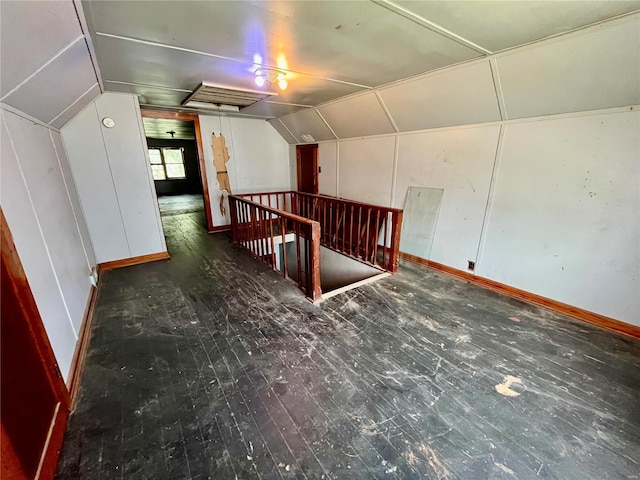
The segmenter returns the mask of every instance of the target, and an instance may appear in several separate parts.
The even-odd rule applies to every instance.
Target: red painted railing
[[[254,256],[270,266],[289,280],[297,284],[311,301],[318,301],[321,296],[320,269],[320,223],[289,212],[253,201],[246,196],[230,195],[229,200],[233,240],[251,251]]]
[[[397,272],[398,268],[400,236],[403,210],[369,204],[333,197],[293,191],[254,193],[233,196],[265,207],[286,212],[318,222],[320,229],[320,243],[324,246],[368,264],[392,273]]]

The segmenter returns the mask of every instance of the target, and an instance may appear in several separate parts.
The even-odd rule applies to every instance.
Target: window
[[[184,163],[184,155],[183,148],[173,148],[166,147],[162,148],[150,148],[149,153],[150,161],[154,180],[181,179],[185,179],[186,175]]]

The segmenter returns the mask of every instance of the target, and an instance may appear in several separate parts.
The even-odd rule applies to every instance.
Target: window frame
[[[154,182],[155,181],[185,180],[186,180],[187,176],[184,153],[184,147],[158,147],[154,146],[152,147],[148,147],[149,159],[151,167],[153,177],[153,166],[161,166],[164,173],[164,178],[160,179],[153,178]],[[184,172],[184,176],[178,177],[172,176],[171,178],[168,174],[165,158],[164,152],[165,148],[167,150],[176,150],[180,151],[181,159],[181,164],[183,168]],[[153,163],[151,160],[151,150],[157,150],[160,154],[160,163]],[[180,165],[180,163],[170,163],[170,165]]]

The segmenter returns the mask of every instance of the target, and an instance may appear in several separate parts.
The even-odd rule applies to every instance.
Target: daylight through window
[[[149,153],[150,161],[154,180],[181,179],[187,178],[184,163],[184,148],[174,148],[166,147],[164,148],[150,148]]]

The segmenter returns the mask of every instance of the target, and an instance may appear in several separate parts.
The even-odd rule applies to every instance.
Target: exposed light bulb
[[[265,83],[265,78],[262,76],[259,75],[255,77],[255,82],[258,87],[263,87]]]
[[[278,85],[281,90],[286,90],[288,83],[286,79],[282,78],[280,78],[278,82]]]

